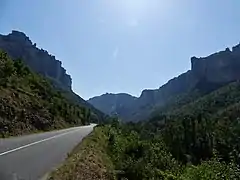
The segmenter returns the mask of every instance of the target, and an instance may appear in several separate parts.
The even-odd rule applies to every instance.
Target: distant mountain
[[[94,105],[96,108],[109,115],[120,115],[121,118],[127,118],[128,114],[128,113],[132,113],[130,112],[128,112],[134,104],[137,99],[137,98],[128,94],[124,93],[114,94],[107,93],[100,96],[89,99],[88,102]]]
[[[31,70],[44,76],[51,80],[55,88],[60,89],[65,95],[69,99],[77,104],[86,106],[95,112],[101,120],[104,116],[104,114],[95,108],[90,104],[83,99],[72,91],[72,81],[71,76],[67,74],[65,69],[64,69],[60,60],[56,60],[55,56],[50,55],[46,50],[40,49],[36,47],[36,44],[33,44],[31,40],[22,32],[17,31],[13,31],[7,35],[0,35],[0,50],[4,50],[12,59],[16,59],[20,58]]]
[[[177,101],[181,96],[187,98],[190,96],[191,92],[195,92],[197,91],[201,94],[205,94],[217,89],[222,86],[234,81],[240,80],[240,43],[232,48],[231,51],[228,47],[226,50],[215,53],[207,57],[200,58],[194,57],[191,58],[191,70],[188,71],[172,79],[158,89],[152,90],[144,90],[139,98],[134,98],[134,101],[130,100],[131,98],[127,101],[123,101],[119,100],[116,102],[121,102],[121,111],[118,111],[118,109],[114,109],[114,113],[118,114],[119,116],[127,121],[138,121],[143,120],[147,118],[153,113],[157,110],[165,107],[165,106]],[[97,108],[108,114],[110,114],[108,109],[112,109],[112,104],[108,97],[103,95],[98,97],[91,98],[95,100],[93,102],[90,98],[89,102]],[[119,106],[119,104],[115,104],[115,108]],[[114,95],[119,98],[118,94]],[[101,103],[98,103],[100,98]],[[125,104],[122,102],[127,102]]]

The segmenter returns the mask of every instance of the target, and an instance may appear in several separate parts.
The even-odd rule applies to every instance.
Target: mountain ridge
[[[1,35],[0,33],[0,49],[1,49],[8,53],[9,56],[13,59],[18,59],[18,58],[22,59],[25,64],[29,67],[36,72],[41,74],[47,77],[51,78],[56,81],[55,83],[61,86],[61,88],[69,90],[70,88],[71,90],[72,83],[72,79],[70,75],[66,73],[66,68],[62,67],[62,63],[59,59],[58,61],[54,56],[50,54],[45,50],[41,48],[41,49],[37,47],[36,43],[33,43],[28,36],[24,33],[16,30],[12,30],[12,32],[6,35]]]
[[[163,107],[173,99],[182,94],[185,94],[196,89],[200,90],[200,91],[205,93],[210,92],[224,85],[229,83],[240,79],[240,73],[238,70],[240,67],[240,44],[236,44],[238,45],[232,47],[232,49],[226,48],[225,50],[217,52],[205,57],[196,58],[195,56],[190,59],[191,61],[191,69],[183,73],[178,76],[171,79],[157,89],[147,89],[143,90],[140,96],[136,98],[133,104],[126,104],[122,105],[126,111],[117,112],[117,109],[114,109],[114,113],[119,115],[119,117],[128,121],[137,121],[145,119],[149,117],[154,111],[156,109]],[[105,96],[100,96],[91,98],[88,102],[97,108],[108,114],[110,113],[105,111],[98,105],[96,105],[92,99],[93,99],[100,98],[104,105],[108,102],[103,101]],[[114,95],[118,97],[118,93]],[[119,104],[115,104],[116,108]],[[127,101],[132,101],[131,98]]]
[[[103,119],[105,115],[82,98],[78,95],[72,90],[72,80],[71,75],[67,74],[66,69],[62,66],[62,62],[56,59],[53,55],[49,54],[46,50],[38,48],[36,44],[32,42],[28,36],[24,33],[16,30],[12,30],[12,32],[6,35],[0,35],[0,50],[4,51],[13,59],[21,59],[25,65],[35,72],[42,75],[50,80],[55,88],[61,90],[64,95],[70,100],[76,104],[83,105],[92,110],[102,119]]]

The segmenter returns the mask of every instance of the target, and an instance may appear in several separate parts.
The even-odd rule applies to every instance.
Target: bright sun
[[[148,8],[149,8],[149,0],[115,0],[116,4],[115,4],[119,10],[120,11],[122,11],[122,13],[127,15],[128,16],[140,16],[146,13]]]
[[[151,7],[153,1],[157,1],[155,0],[111,0],[111,4],[113,5],[115,10],[119,17],[121,17],[129,26],[133,27],[138,26],[139,23],[142,19],[147,17],[150,11]],[[108,2],[110,2],[109,0]]]
[[[130,27],[135,27],[142,24],[144,22],[151,21],[154,19],[160,20],[167,16],[171,11],[170,12],[170,8],[173,4],[173,0],[105,0],[106,6],[108,6],[108,8],[110,8],[114,15],[116,15],[118,19],[122,20],[122,21],[127,23]]]
[[[137,20],[143,19],[146,18],[150,18],[157,15],[160,16],[164,16],[167,10],[169,5],[173,3],[171,3],[171,0],[108,0],[108,4],[111,4],[116,12],[118,14],[124,18],[136,19]],[[136,24],[135,20],[134,21],[133,19],[132,24]]]

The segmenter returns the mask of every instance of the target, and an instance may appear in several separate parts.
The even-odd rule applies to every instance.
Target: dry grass
[[[69,156],[64,164],[51,174],[49,180],[114,180],[113,169],[114,171],[113,165],[110,159],[107,155],[106,151],[107,145],[107,138],[104,132],[104,127],[96,127],[92,133],[82,141],[82,143],[77,146],[72,152]]]

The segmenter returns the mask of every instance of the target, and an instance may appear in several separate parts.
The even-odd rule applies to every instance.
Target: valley
[[[0,44],[2,50],[0,54],[0,95],[0,121],[1,137],[5,138],[87,125],[98,122],[97,126],[88,130],[88,134],[76,148],[66,150],[71,152],[62,165],[52,172],[48,172],[48,179],[54,180],[81,179],[101,179],[105,180],[116,179],[127,179],[131,180],[148,179],[174,179],[178,180],[203,179],[217,180],[224,179],[237,179],[240,175],[239,145],[240,127],[239,119],[240,111],[240,75],[238,70],[240,66],[240,45],[211,55],[205,58],[191,57],[192,69],[170,80],[158,89],[154,90],[144,90],[139,98],[125,93],[115,94],[108,93],[100,96],[94,97],[86,101],[74,93],[71,89],[71,81],[63,67],[57,66],[58,70],[54,73],[44,67],[34,65],[30,58],[35,59],[42,57],[47,62],[52,61],[52,67],[62,64],[43,50],[44,56],[38,54],[41,50],[35,47],[29,39],[22,33],[14,31],[10,35],[1,37]],[[71,135],[76,145],[78,136]],[[24,49],[16,54],[14,49]],[[25,39],[27,45],[20,44]],[[20,175],[23,171],[17,166]],[[30,172],[24,172],[25,177]],[[78,128],[81,135],[82,128]]]

